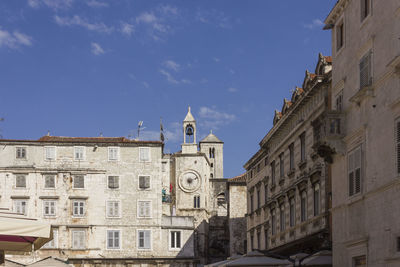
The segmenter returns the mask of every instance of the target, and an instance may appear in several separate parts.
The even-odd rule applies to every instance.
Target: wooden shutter
[[[151,248],[151,232],[150,230],[146,230],[145,232],[144,230],[144,248],[149,249]]]
[[[139,176],[139,188],[144,189],[145,187],[145,177],[143,176]]]
[[[149,202],[143,202],[145,203],[145,207],[144,216],[146,217],[150,217],[151,215],[151,202],[147,201]]]
[[[370,50],[366,55],[364,55],[360,62],[359,66],[360,72],[360,89],[361,89],[372,84],[371,67],[371,56],[372,54]]]
[[[150,176],[146,176],[144,178],[145,182],[145,186],[146,190],[148,188],[150,188]]]
[[[181,233],[182,232],[178,231],[176,233],[176,248],[181,248]]]
[[[360,147],[356,149],[354,153],[355,153],[354,161],[355,163],[355,179],[354,192],[356,193],[360,193],[361,191],[361,149]]]
[[[141,248],[145,248],[145,243],[144,238],[145,240],[144,234],[145,236],[144,231],[139,231],[139,237],[138,235],[139,242],[138,247]]]

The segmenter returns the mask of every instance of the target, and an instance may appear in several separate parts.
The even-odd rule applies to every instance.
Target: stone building
[[[223,142],[211,133],[197,144],[196,140],[197,128],[196,122],[189,108],[187,115],[183,122],[184,139],[181,151],[173,154],[164,154],[162,141],[146,141],[132,140],[122,137],[69,137],[45,136],[37,140],[0,140],[0,205],[50,223],[53,228],[54,240],[37,252],[36,259],[43,259],[50,256],[63,259],[77,266],[123,266],[134,266],[145,263],[149,266],[194,266],[223,258],[229,257],[228,201],[227,179],[223,179]],[[14,256],[10,259],[26,263],[32,261],[31,257]],[[212,247],[218,248],[213,252]]]
[[[331,117],[329,101],[331,81],[331,58],[320,54],[314,73],[306,72],[302,88],[296,87],[293,91],[291,100],[284,99],[281,111],[276,111],[273,122],[273,126],[259,144],[260,148],[244,166],[247,172],[247,197],[248,201],[247,212],[247,252],[255,249],[264,250],[283,255],[288,255],[300,252],[311,252],[330,245],[330,216],[331,178],[329,166],[325,163],[325,159],[317,153],[316,146],[320,140],[322,131],[329,128],[328,121]]]
[[[400,69],[400,2],[396,0],[379,1],[375,0],[339,0],[325,20],[325,29],[332,29],[332,51],[333,63],[331,104],[344,119],[341,125],[341,138],[337,140],[327,140],[325,150],[333,158],[332,171],[332,210],[333,260],[334,266],[400,266],[400,212],[397,204],[400,200],[400,81],[399,77]]]

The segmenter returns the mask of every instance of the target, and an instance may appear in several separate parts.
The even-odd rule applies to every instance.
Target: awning
[[[262,253],[257,251],[253,251],[248,253],[244,256],[236,260],[230,261],[224,264],[223,264],[219,266],[224,266],[228,267],[233,266],[286,266],[291,263],[290,261],[281,259],[274,258],[266,256]]]
[[[8,212],[0,212],[0,252],[2,249],[5,253],[20,252],[31,252],[32,249],[36,250],[42,247],[46,243],[53,239],[52,235],[51,224],[39,222],[35,219],[27,218],[19,214]]]

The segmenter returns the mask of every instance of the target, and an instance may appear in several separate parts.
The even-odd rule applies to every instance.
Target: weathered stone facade
[[[260,149],[244,166],[247,171],[247,191],[248,204],[247,211],[247,252],[255,249],[266,250],[283,255],[288,255],[300,252],[311,252],[329,244],[330,238],[330,176],[329,167],[317,152],[316,145],[320,140],[320,133],[325,128],[324,118],[330,116],[329,105],[331,70],[331,58],[319,55],[318,62],[314,74],[307,71],[302,88],[295,87],[290,101],[285,99],[281,112],[276,111],[272,128],[260,142]]]
[[[325,21],[326,29],[332,29],[332,47],[333,63],[332,86],[332,106],[345,115],[341,138],[335,142],[330,142],[328,147],[332,153],[332,176],[333,262],[334,266],[400,266],[400,223],[400,213],[398,208],[400,184],[400,85],[399,80],[400,58],[399,54],[400,48],[399,36],[400,28],[400,4],[398,0],[373,1],[339,0]]]
[[[141,263],[150,266],[193,266],[229,257],[228,194],[227,179],[223,179],[223,142],[211,133],[198,144],[196,142],[196,122],[190,110],[183,122],[184,136],[182,151],[172,154],[163,154],[163,143],[159,141],[141,141],[115,137],[82,138],[45,136],[37,140],[0,140],[0,205],[52,224],[54,232],[54,241],[46,247],[36,252],[36,260],[50,256],[65,259],[76,266],[136,266]],[[32,261],[31,257],[14,256],[12,259],[26,263]]]

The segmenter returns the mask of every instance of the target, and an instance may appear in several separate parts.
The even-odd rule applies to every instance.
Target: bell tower
[[[189,105],[188,110],[188,112],[183,122],[183,136],[184,138],[182,146],[182,153],[185,154],[190,154],[197,153],[196,133],[197,129],[196,126],[196,122],[192,114],[191,113],[191,109]]]

